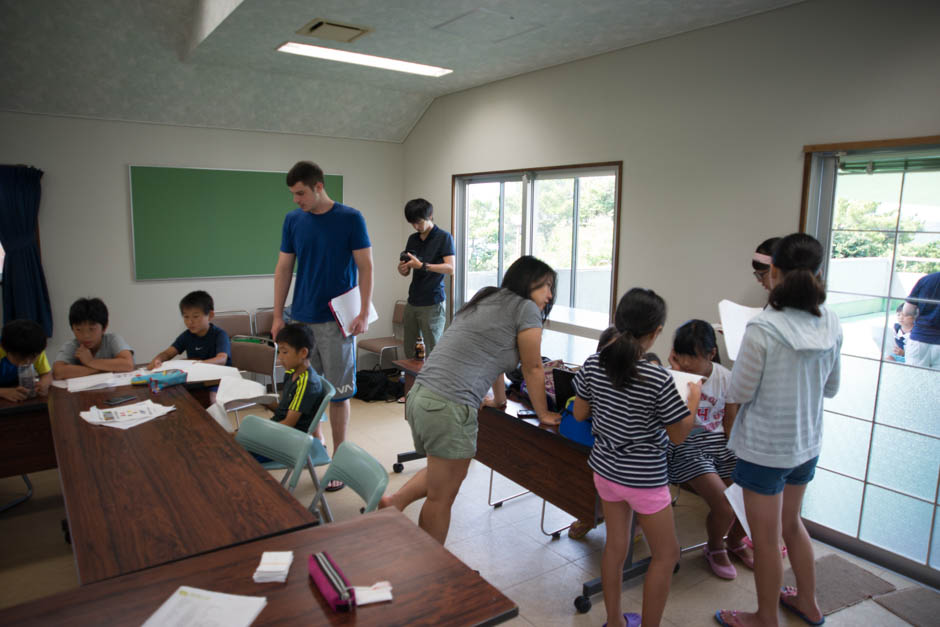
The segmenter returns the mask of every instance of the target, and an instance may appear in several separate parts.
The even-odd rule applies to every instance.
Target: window
[[[555,305],[550,320],[556,328],[591,337],[608,326],[614,297],[619,193],[622,163],[611,163],[454,176],[455,200],[454,231],[458,265],[455,275],[455,305],[458,309],[482,287],[499,284],[506,269],[521,255],[531,254],[551,265],[558,274]]]
[[[940,146],[884,149],[831,147],[808,151],[805,212],[806,229],[828,247],[825,274],[828,292],[827,304],[839,314],[843,328],[841,392],[824,403],[824,439],[816,476],[807,491],[803,517],[854,542],[844,548],[877,547],[887,564],[916,576],[935,578],[940,567],[940,510],[938,506],[938,474],[940,470],[940,369],[927,363],[914,363],[897,349],[895,325],[902,323],[896,309],[910,300],[912,287],[923,277],[940,272]],[[920,309],[940,303],[930,300],[917,300]]]

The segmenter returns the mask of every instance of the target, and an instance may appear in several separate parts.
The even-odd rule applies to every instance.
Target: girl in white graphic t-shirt
[[[729,553],[736,554],[746,566],[753,569],[753,555],[751,549],[745,542],[745,532],[724,495],[736,462],[736,457],[727,447],[727,438],[723,425],[725,410],[725,397],[730,384],[731,372],[717,362],[717,339],[712,325],[704,320],[693,319],[683,324],[676,330],[669,362],[673,369],[702,376],[705,380],[702,384],[700,401],[692,432],[685,441],[677,445],[671,443],[668,451],[669,481],[674,484],[686,483],[707,502],[710,510],[706,518],[708,542],[704,549],[704,554],[711,569],[717,576],[726,579],[734,579],[737,573],[729,558]]]

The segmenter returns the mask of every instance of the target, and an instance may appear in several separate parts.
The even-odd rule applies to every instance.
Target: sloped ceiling
[[[270,131],[402,142],[435,97],[517,75],[789,5],[797,0],[523,0],[337,0],[316,2],[293,0],[0,0],[0,110],[172,124]],[[286,41],[297,41],[447,67],[455,71],[442,78],[428,78],[277,53],[275,48]],[[347,45],[294,34],[314,17],[371,27],[374,31]]]

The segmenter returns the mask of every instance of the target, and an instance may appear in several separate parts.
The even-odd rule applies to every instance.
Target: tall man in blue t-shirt
[[[940,271],[923,276],[919,279],[907,298],[903,312],[908,315],[916,315],[915,322],[905,346],[905,363],[916,366],[940,369]]]
[[[333,201],[324,188],[323,170],[311,161],[300,161],[287,173],[287,184],[299,208],[288,213],[284,220],[281,247],[275,272],[273,337],[284,325],[284,305],[290,288],[295,259],[297,263],[297,277],[291,309],[291,320],[307,324],[316,342],[309,360],[314,369],[325,376],[337,390],[329,411],[334,450],[344,441],[350,408],[349,399],[355,394],[355,335],[366,332],[373,285],[373,266],[371,245],[363,215],[357,210]],[[357,286],[357,274],[361,300],[360,314],[351,323],[352,336],[344,337],[329,307],[330,300]],[[332,482],[326,489],[332,491],[343,487],[342,482]]]

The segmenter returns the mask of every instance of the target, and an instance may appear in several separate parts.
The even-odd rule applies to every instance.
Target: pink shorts
[[[671,495],[667,485],[654,488],[636,488],[624,486],[602,477],[595,472],[593,476],[597,491],[602,500],[610,502],[625,501],[637,514],[648,515],[655,514],[671,504]]]

